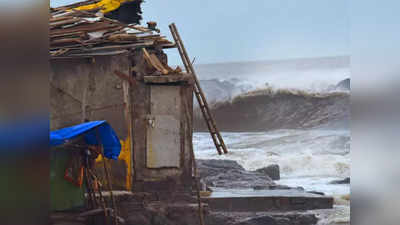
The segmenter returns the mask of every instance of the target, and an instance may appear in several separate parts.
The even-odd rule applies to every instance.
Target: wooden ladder
[[[194,88],[195,95],[197,99],[204,118],[206,122],[207,126],[212,138],[217,150],[220,155],[224,153],[229,153],[226,147],[222,137],[217,127],[214,119],[211,114],[207,101],[203,92],[200,86],[200,83],[198,79],[192,64],[189,58],[180,36],[174,23],[169,25],[170,30],[175,42],[176,46],[177,47],[187,72],[193,75],[195,83]]]

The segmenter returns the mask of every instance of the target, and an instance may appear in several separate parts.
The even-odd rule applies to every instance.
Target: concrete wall
[[[86,119],[91,120],[107,120],[116,131],[120,138],[125,139],[127,131],[124,115],[124,104],[122,84],[122,80],[114,74],[115,69],[123,73],[130,74],[130,61],[126,54],[112,56],[98,56],[91,59],[60,59],[51,61],[50,90],[50,107],[51,129],[57,129],[82,122]]]

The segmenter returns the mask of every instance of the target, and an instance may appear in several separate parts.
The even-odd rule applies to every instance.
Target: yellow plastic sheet
[[[117,9],[122,5],[120,4],[131,1],[133,0],[102,0],[102,1],[92,4],[81,6],[74,9],[77,10],[87,10],[100,9],[101,12],[105,14],[106,13],[110,12]]]
[[[126,180],[125,182],[126,190],[130,190],[132,185],[132,172],[131,153],[131,141],[129,137],[128,135],[128,137],[125,141],[121,140],[120,139],[121,146],[121,150],[118,160],[121,160],[125,162],[126,168]],[[100,154],[99,156],[96,160],[96,162],[100,162],[102,161],[102,157]]]

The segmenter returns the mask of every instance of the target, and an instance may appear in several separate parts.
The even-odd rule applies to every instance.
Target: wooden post
[[[112,183],[111,176],[109,172],[108,168],[106,164],[106,160],[104,152],[104,147],[101,141],[101,139],[99,133],[98,128],[96,128],[96,135],[97,141],[101,149],[101,152],[104,170],[106,177],[108,187],[112,204],[112,207],[114,211],[114,217],[115,225],[118,225],[119,222],[118,221],[117,211],[116,204],[112,191]]]
[[[130,155],[129,165],[127,165],[127,169],[126,186],[127,190],[131,190],[132,188],[132,175],[134,172],[134,166],[133,141],[133,136],[132,115],[132,109],[130,88],[131,84],[128,80],[123,80],[122,83],[125,108],[125,118],[127,130],[127,137],[126,141],[130,142],[129,143]]]

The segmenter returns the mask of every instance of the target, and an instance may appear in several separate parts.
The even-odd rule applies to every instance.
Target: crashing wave
[[[210,106],[216,121],[219,129],[223,131],[232,131],[236,132],[243,131],[265,131],[277,129],[294,129],[318,127],[341,128],[345,128],[349,127],[350,115],[350,93],[341,91],[323,92],[311,92],[293,89],[276,89],[269,87],[241,94],[229,101],[218,102]],[[196,131],[206,131],[207,127],[203,120],[200,110],[195,108],[194,125]]]

